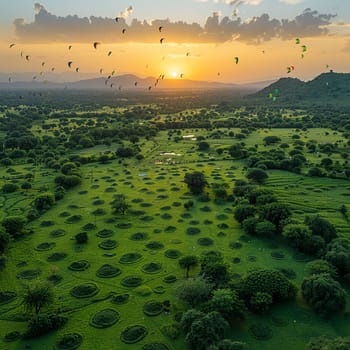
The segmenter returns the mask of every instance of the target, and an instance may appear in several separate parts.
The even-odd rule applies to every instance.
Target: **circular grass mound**
[[[249,329],[250,332],[253,337],[258,340],[268,340],[272,338],[272,330],[269,326],[264,324],[257,323],[250,326]]]
[[[97,209],[91,213],[95,216],[102,216],[107,214],[106,210],[103,209],[103,208],[99,208]]]
[[[104,250],[110,250],[116,248],[118,245],[117,241],[109,239],[107,240],[105,240],[98,244],[99,247]]]
[[[57,350],[72,350],[76,349],[82,344],[83,338],[80,334],[76,333],[71,333],[63,335],[59,340],[58,339],[54,345],[54,349]]]
[[[97,270],[96,275],[97,277],[104,278],[110,278],[115,277],[121,274],[121,269],[118,268],[109,264],[104,264]]]
[[[169,284],[172,283],[176,282],[177,278],[175,275],[167,275],[169,276],[165,276],[163,279],[164,282]]]
[[[15,292],[11,291],[0,291],[0,305],[6,304],[11,302],[15,300],[17,296],[17,294]]]
[[[60,261],[66,258],[67,256],[67,254],[63,252],[57,252],[55,253],[54,253],[48,256],[47,259],[48,262],[55,262]]]
[[[162,268],[162,265],[160,263],[156,263],[152,262],[147,264],[146,264],[142,266],[142,270],[144,273],[153,274],[160,272]]]
[[[66,225],[67,224],[73,224],[78,222],[82,220],[83,216],[82,218],[82,215],[73,215],[69,217],[65,220]]]
[[[139,232],[135,233],[130,236],[130,240],[137,241],[143,241],[149,239],[149,237],[147,233],[142,232]]]
[[[113,236],[114,232],[112,230],[108,229],[103,229],[99,231],[96,235],[101,238],[108,238],[112,236]]]
[[[179,250],[173,249],[169,249],[165,251],[164,255],[169,258],[174,259],[176,259],[180,257],[181,256],[181,252]]]
[[[63,280],[63,277],[61,275],[55,274],[51,274],[51,275],[47,277],[47,281],[53,283],[55,285],[59,283]]]
[[[78,261],[72,262],[68,267],[69,270],[74,271],[84,271],[88,269],[90,265],[88,261],[84,260],[80,260]]]
[[[153,250],[159,250],[163,248],[164,248],[164,244],[158,241],[152,241],[147,244],[146,243],[146,248]]]
[[[108,308],[106,309],[101,310],[94,314],[90,321],[90,325],[96,328],[107,328],[118,322],[120,318],[120,316],[119,312],[113,309]]]
[[[230,248],[233,249],[238,249],[242,248],[242,243],[238,242],[231,242],[229,245]]]
[[[10,332],[6,334],[5,335],[3,339],[4,342],[13,342],[19,340],[22,336],[20,332],[16,331],[11,331],[13,332]]]
[[[177,228],[174,226],[172,226],[170,225],[166,227],[164,231],[167,233],[171,233],[175,232]]]
[[[277,268],[277,270],[281,272],[286,278],[291,279],[295,279],[296,277],[296,273],[293,269],[289,268]]]
[[[93,200],[92,205],[98,206],[99,205],[103,205],[105,203],[104,200],[98,199],[94,201]]]
[[[232,260],[234,264],[239,264],[241,261],[242,260],[238,257],[234,257],[236,258],[232,258],[234,259]]]
[[[202,231],[199,228],[195,227],[189,227],[186,229],[186,233],[191,236],[194,235],[196,235],[200,233]]]
[[[144,222],[149,222],[154,220],[154,217],[147,215],[145,216],[143,216],[139,219]]]
[[[214,244],[214,242],[211,238],[207,237],[202,237],[204,238],[199,238],[197,241],[198,244],[202,246],[210,246]]]
[[[19,279],[31,280],[37,278],[40,274],[41,273],[40,270],[36,269],[28,269],[30,270],[25,270],[21,272],[20,272],[15,276]]]
[[[140,286],[134,289],[134,293],[138,296],[143,297],[147,297],[151,295],[153,291],[152,290],[149,286],[143,285]]]
[[[120,263],[125,264],[129,264],[137,262],[141,260],[143,256],[142,255],[142,254],[135,252],[130,252],[132,253],[127,253],[121,256],[119,260]]]
[[[275,252],[271,252],[271,256],[273,259],[280,260],[284,260],[285,258],[285,254],[281,251],[273,251]]]
[[[111,302],[114,304],[120,305],[125,304],[128,302],[130,295],[125,293],[125,294],[112,295]]]
[[[41,243],[37,246],[36,246],[35,250],[40,251],[46,251],[51,249],[56,246],[56,243],[52,242],[44,242],[42,243]]]
[[[122,279],[120,283],[125,287],[129,287],[132,288],[137,287],[141,285],[143,281],[141,277],[137,276],[128,276],[123,279]]]
[[[164,286],[160,285],[158,286],[157,286],[153,288],[153,292],[157,294],[161,294],[165,293],[166,290]]]
[[[130,223],[119,223],[115,226],[118,228],[123,229],[128,229],[132,227],[132,224]]]
[[[165,220],[169,220],[172,219],[172,215],[168,213],[165,213],[160,216],[160,217]]]
[[[143,307],[143,312],[148,316],[156,316],[160,314],[163,310],[163,305],[159,301],[151,300],[145,303]]]
[[[50,232],[50,234],[51,237],[60,237],[65,235],[66,233],[67,232],[63,229],[56,229]]]
[[[120,338],[124,343],[128,344],[132,344],[136,343],[140,341],[147,335],[148,331],[146,327],[141,325],[133,325],[125,328],[122,332]]]
[[[92,223],[89,223],[85,224],[82,228],[82,230],[86,231],[90,231],[95,229],[96,227],[96,225]]]
[[[73,297],[80,298],[86,298],[91,297],[95,295],[99,292],[99,290],[96,284],[92,283],[83,283],[85,284],[78,285],[72,288],[70,292]]]
[[[285,318],[278,316],[272,315],[271,317],[271,321],[274,326],[279,327],[286,327],[288,324],[288,320]]]

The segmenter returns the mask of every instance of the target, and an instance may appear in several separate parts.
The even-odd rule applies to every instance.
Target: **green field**
[[[13,291],[18,296],[11,302],[0,306],[0,336],[15,330],[23,333],[27,326],[27,317],[21,304],[21,297],[25,285],[38,279],[45,280],[55,271],[64,278],[54,286],[56,298],[52,308],[58,309],[70,319],[63,328],[36,339],[11,342],[0,341],[0,349],[23,349],[26,344],[33,349],[51,349],[62,334],[77,332],[84,338],[80,349],[140,349],[142,345],[154,342],[167,344],[170,350],[189,349],[182,334],[173,340],[164,331],[163,326],[177,323],[175,318],[189,307],[180,302],[175,293],[176,285],[185,278],[185,271],[179,267],[177,258],[168,257],[170,250],[176,250],[180,256],[197,255],[212,249],[222,251],[233,279],[237,280],[251,268],[260,267],[291,269],[295,274],[293,281],[299,287],[306,274],[306,260],[300,261],[295,251],[280,240],[259,239],[245,234],[233,216],[235,204],[229,201],[214,201],[213,183],[227,184],[227,193],[232,193],[235,180],[245,178],[244,160],[232,160],[226,151],[219,155],[215,149],[225,149],[238,141],[228,135],[228,131],[239,132],[238,128],[216,130],[216,137],[211,130],[187,129],[181,135],[195,135],[175,142],[165,130],[148,140],[141,138],[138,142],[144,159],[111,159],[107,164],[95,163],[82,164],[79,169],[82,179],[81,185],[67,191],[63,199],[57,201],[51,209],[27,225],[28,234],[16,242],[11,242],[6,254],[7,266],[1,273],[1,291]],[[282,348],[293,350],[304,349],[310,338],[323,335],[332,336],[346,336],[350,334],[349,309],[329,320],[324,320],[315,314],[303,301],[299,290],[296,302],[274,306],[269,314],[260,316],[247,312],[245,320],[237,323],[225,337],[246,342],[250,349],[272,350]],[[342,205],[349,205],[350,184],[347,179],[305,176],[307,169],[303,167],[301,174],[280,170],[267,170],[269,178],[262,187],[272,190],[280,202],[288,205],[292,211],[292,218],[301,222],[306,215],[318,214],[332,222],[341,237],[349,238],[349,223],[340,210]],[[0,170],[1,185],[11,182],[21,184],[27,172],[35,173],[31,189],[0,195],[0,221],[10,215],[25,215],[39,191],[53,191],[57,170],[49,169],[43,164],[27,164],[23,158]],[[270,151],[277,146],[264,146],[263,138],[269,135],[279,136],[282,143],[293,143],[292,135],[299,134],[302,141],[316,140],[320,145],[346,139],[340,134],[329,129],[317,128],[305,130],[285,129],[256,129],[243,140],[247,148],[256,146],[259,151]],[[185,173],[203,171],[208,181],[209,202],[204,202],[190,194],[183,180]],[[97,312],[111,307],[121,315],[119,321],[107,328],[99,329],[91,326],[91,319]],[[121,332],[130,325],[144,325],[149,333],[139,342],[130,346],[121,341]],[[114,152],[118,144],[113,142],[109,145],[102,145],[71,151],[60,156],[67,159],[70,154],[84,156],[97,156]],[[144,304],[151,300],[172,302],[170,314],[161,313],[156,316],[147,316],[143,311]],[[113,214],[110,204],[115,194],[124,194],[131,207],[126,215]],[[273,337],[265,341],[256,339],[248,329],[255,323],[269,325]],[[98,287],[93,297],[77,298],[71,294],[72,289],[85,283],[93,283]],[[116,277],[102,278],[95,274],[105,263],[121,269]],[[127,287],[121,283],[129,276],[140,277],[140,286]],[[88,233],[88,243],[79,245],[73,237],[82,230]],[[197,150],[198,136],[204,137],[211,149],[202,152]],[[303,151],[310,166],[320,161],[316,153]],[[82,271],[72,271],[71,264],[80,261],[86,261]],[[115,297],[124,294],[129,295],[125,303],[118,304]],[[344,162],[338,152],[331,155],[333,162]],[[127,253],[138,253],[136,262],[128,261]],[[194,207],[186,211],[183,204],[192,198]],[[278,261],[272,256],[272,252],[280,252],[283,256]],[[39,134],[40,123],[33,125],[33,134]],[[151,262],[157,264],[155,271],[147,271]],[[188,228],[196,228],[197,234],[189,235]],[[192,277],[200,271],[198,267],[190,272]]]

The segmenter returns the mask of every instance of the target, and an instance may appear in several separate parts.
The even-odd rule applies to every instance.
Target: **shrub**
[[[325,241],[326,243],[330,243],[329,242],[337,237],[337,233],[335,228],[333,224],[332,224],[327,220],[319,216],[315,216],[311,217],[309,216],[305,218],[305,224],[309,227],[312,232],[313,235],[317,235],[322,237]]]
[[[212,286],[202,278],[196,277],[198,278],[190,278],[183,281],[177,286],[176,292],[177,296],[183,301],[187,303],[191,306],[194,307],[205,301],[209,299],[212,288]]]
[[[50,209],[53,204],[54,204],[55,200],[55,198],[53,194],[51,193],[46,193],[42,194],[35,199],[33,203],[35,209],[39,211],[44,211]]]
[[[247,175],[246,175],[248,179],[255,182],[260,184],[265,182],[265,181],[268,177],[267,173],[263,170],[258,168],[251,168],[253,169],[249,169]]]
[[[10,235],[8,233],[1,230],[0,231],[0,255],[4,252],[10,240]]]
[[[2,187],[2,192],[5,193],[12,193],[18,190],[18,186],[17,185],[12,183],[7,183],[9,184],[4,184]]]
[[[198,194],[202,193],[204,189],[207,184],[207,182],[203,173],[199,172],[195,172],[191,173],[186,173],[184,179],[184,181],[187,185],[190,191],[194,194]]]
[[[256,213],[256,209],[254,206],[245,204],[243,204],[237,206],[234,213],[234,216],[237,221],[241,223],[246,219],[250,217],[253,217]]]
[[[263,292],[258,292],[251,296],[251,297],[249,301],[249,309],[257,313],[264,313],[268,312],[273,302],[272,297],[270,294]]]
[[[261,222],[259,222],[257,223],[255,227],[255,234],[260,237],[269,237],[269,238],[273,237],[276,233],[276,228],[274,224],[269,221],[265,220]]]
[[[87,232],[81,232],[75,235],[75,239],[77,244],[83,244],[87,243],[88,239],[88,237]]]
[[[327,317],[335,313],[345,309],[346,303],[346,292],[342,289],[340,284],[336,281],[331,278],[329,274],[321,274],[319,275],[313,275],[309,277],[304,279],[302,283],[302,295],[305,300],[319,315],[323,317]]]
[[[2,222],[2,226],[5,228],[6,232],[13,236],[21,233],[24,227],[25,223],[26,223],[24,218],[20,216],[7,216]]]
[[[23,337],[28,339],[40,336],[54,330],[60,329],[64,326],[68,319],[65,317],[53,314],[41,314],[33,317],[29,320],[28,327],[27,331],[23,335]]]

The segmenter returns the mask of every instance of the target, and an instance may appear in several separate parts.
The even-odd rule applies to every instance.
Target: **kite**
[[[122,28],[122,32],[124,35],[126,31],[125,27],[123,30]]]
[[[112,55],[112,51],[109,51],[108,54],[108,56],[111,56]]]
[[[9,48],[11,48],[15,46],[15,44],[13,43],[9,45]]]
[[[42,68],[45,64],[45,62],[42,62],[41,64]]]
[[[120,17],[116,17],[115,20],[118,24]]]
[[[166,38],[161,38],[160,40],[160,44],[163,44],[163,42],[165,39]]]
[[[295,40],[296,45],[299,45],[300,44],[300,40],[301,39],[297,38]]]
[[[68,48],[68,50],[71,50],[72,46],[73,45],[69,45]]]
[[[307,50],[307,46],[306,45],[302,45],[301,48],[302,48],[302,52],[306,52]]]
[[[78,66],[75,70],[78,74],[79,71],[79,68]]]
[[[94,49],[97,49],[97,46],[101,44],[100,42],[94,42],[93,45]]]
[[[25,57],[28,62],[30,59],[30,55],[26,55],[26,57]]]
[[[103,72],[103,68],[102,68],[99,70],[100,74],[104,73]]]
[[[239,57],[236,56],[234,59],[236,64],[240,63],[239,62]]]
[[[70,69],[71,67],[73,62],[71,61],[70,60],[67,64]]]
[[[162,26],[159,26],[158,30],[160,31],[158,32],[161,32],[163,28]]]

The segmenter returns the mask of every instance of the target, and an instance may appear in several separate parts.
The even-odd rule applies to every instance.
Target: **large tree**
[[[49,306],[54,301],[54,295],[52,287],[49,283],[45,283],[41,282],[42,283],[36,283],[32,285],[27,286],[24,292],[23,299],[23,303],[25,307],[28,311],[34,311],[37,316],[43,307]]]
[[[179,259],[179,264],[181,268],[186,269],[186,278],[190,277],[189,276],[189,270],[194,267],[198,265],[198,259],[196,256],[188,255],[189,256],[185,256]]]
[[[110,204],[111,204],[114,213],[125,215],[124,214],[126,213],[130,206],[129,205],[126,201],[126,199],[125,195],[121,194],[118,194],[114,196],[114,198]]]
[[[191,173],[186,173],[184,179],[184,181],[187,185],[190,191],[194,194],[198,194],[202,193],[207,183],[205,176],[202,172],[196,172],[198,171]]]

